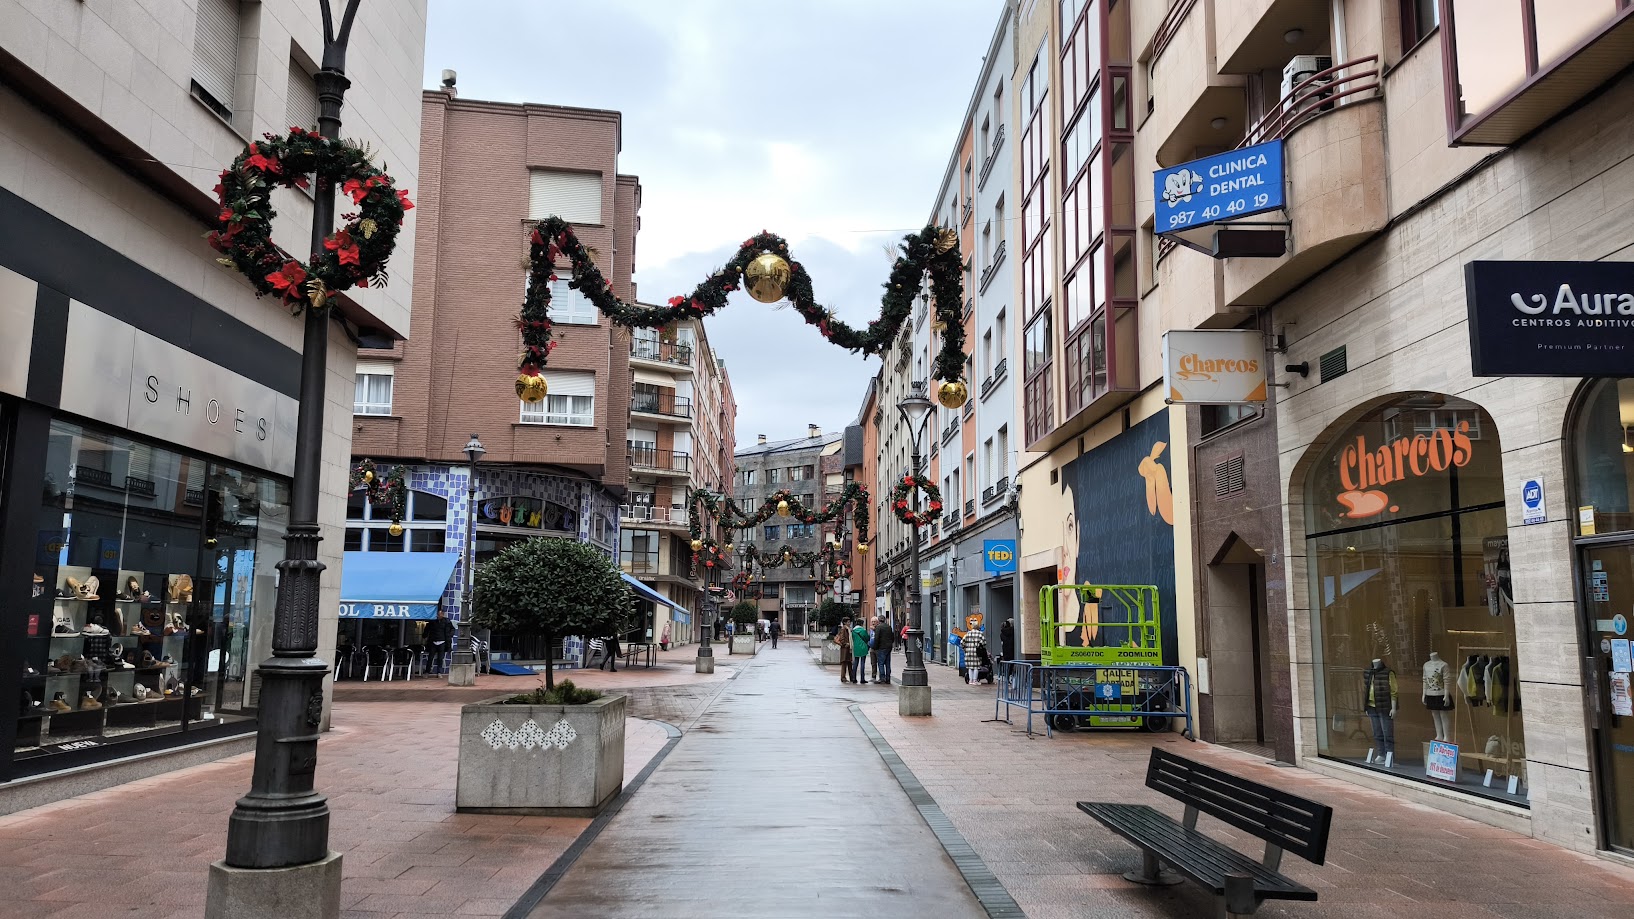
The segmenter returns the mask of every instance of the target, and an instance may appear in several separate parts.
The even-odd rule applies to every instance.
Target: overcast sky
[[[436,87],[443,68],[456,69],[462,97],[614,109],[623,113],[621,172],[640,176],[644,190],[636,257],[640,300],[656,304],[688,291],[732,255],[740,241],[763,229],[781,234],[812,276],[817,299],[855,326],[877,316],[889,264],[884,248],[927,223],[1002,4],[994,0],[798,0],[778,3],[719,0],[431,0],[425,86]],[[741,295],[708,322],[709,339],[727,364],[739,405],[738,444],[803,435],[808,422],[836,432],[854,420],[877,363],[831,346],[786,306],[775,310]]]

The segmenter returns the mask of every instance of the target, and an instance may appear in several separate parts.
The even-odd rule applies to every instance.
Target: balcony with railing
[[[1179,0],[1169,6],[1153,37],[1147,86],[1152,94],[1150,100],[1139,100],[1151,110],[1142,127],[1142,135],[1157,138],[1156,160],[1162,168],[1192,159],[1198,147],[1216,146],[1238,135],[1246,108],[1245,76],[1216,69],[1211,39],[1216,26],[1215,0]],[[1223,128],[1213,127],[1217,119],[1222,119]]]
[[[979,191],[984,188],[989,175],[998,159],[998,153],[1002,149],[1005,138],[1005,125],[1001,123],[996,130],[985,158],[980,169],[977,186]]]
[[[1007,358],[1001,358],[994,366],[992,373],[983,380],[980,389],[980,397],[984,399],[991,394],[1004,379],[1007,373]]]
[[[661,365],[668,370],[683,369],[689,370],[693,367],[694,351],[692,346],[683,343],[637,338],[631,342],[631,362],[645,362],[650,364]]]
[[[691,457],[689,453],[659,448],[650,444],[634,442],[627,442],[630,467],[632,472],[683,475],[689,475],[691,471]]]
[[[646,525],[685,527],[689,525],[688,513],[684,508],[672,507],[658,507],[647,505],[620,505],[620,516],[624,521]]]
[[[945,533],[950,536],[960,528],[961,522],[961,517],[957,511],[947,511],[943,518],[942,525]]]
[[[952,440],[958,433],[960,429],[960,417],[956,414],[951,416],[949,422],[944,428],[941,433],[941,443],[946,444]]]
[[[1384,228],[1390,217],[1385,155],[1384,118],[1377,57],[1367,56],[1317,72],[1299,83],[1246,132],[1242,146],[1279,140],[1284,143],[1283,160],[1286,165],[1286,212],[1294,230],[1289,234],[1288,253],[1278,258],[1227,259],[1222,267],[1224,304],[1272,302]]]
[[[983,489],[982,496],[983,507],[1004,499],[1008,491],[1008,478],[1001,478],[998,482]]]
[[[691,419],[693,414],[693,404],[691,398],[676,396],[666,390],[657,392],[637,392],[631,396],[630,411],[638,414],[662,416],[664,420]]]
[[[969,222],[973,214],[974,206],[973,199],[967,198],[963,206],[961,213],[961,227]]]
[[[999,270],[1005,258],[1006,252],[1006,241],[1001,239],[981,274],[979,281],[979,290],[984,293],[992,280],[999,275]]]
[[[976,500],[972,498],[966,500],[964,504],[963,512],[965,516],[974,516],[976,509]]]

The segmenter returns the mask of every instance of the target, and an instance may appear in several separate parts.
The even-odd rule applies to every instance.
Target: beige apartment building
[[[342,583],[341,612],[355,647],[416,644],[419,622],[445,608],[458,619],[463,611],[468,533],[472,528],[475,566],[516,541],[539,536],[577,539],[616,557],[620,547],[619,512],[629,486],[633,338],[569,285],[565,263],[551,294],[556,348],[543,372],[550,391],[540,403],[521,402],[514,389],[521,334],[514,323],[524,296],[530,235],[536,222],[554,213],[571,222],[620,299],[631,300],[641,188],[637,178],[617,173],[621,119],[619,112],[460,98],[450,75],[442,89],[423,92],[415,272],[414,337],[386,349],[359,350],[352,433],[354,455],[405,469],[410,493],[407,517],[394,535],[389,516],[357,499],[347,509],[346,551],[373,569],[396,564],[407,572],[437,569],[425,597],[397,598],[412,614],[380,620],[361,581]],[[491,650],[518,660],[575,659],[582,647],[576,639],[553,649],[521,637],[494,635]],[[465,454],[467,441],[476,434],[485,449],[474,471]],[[641,604],[645,617],[654,618],[664,599],[648,593]],[[632,630],[643,636],[648,625],[637,621]],[[391,561],[369,556],[393,552]]]
[[[659,643],[684,644],[694,640],[701,625],[706,571],[694,571],[689,532],[691,492],[699,488],[730,495],[734,479],[733,451],[736,405],[725,364],[709,344],[703,320],[689,320],[671,325],[663,331],[637,329],[631,342],[630,363],[633,380],[627,441],[630,475],[628,494],[621,509],[620,560],[623,569],[673,601],[673,607],[657,606],[653,627]],[[706,535],[718,537],[713,524],[706,525]]]
[[[289,0],[155,0],[151,2],[20,0],[0,11],[0,468],[0,689],[15,707],[0,722],[0,781],[74,774],[72,794],[252,748],[259,700],[254,670],[268,656],[290,498],[304,321],[219,264],[203,237],[218,221],[217,178],[254,138],[317,124],[318,104],[312,75],[324,49],[317,4]],[[356,335],[406,337],[415,278],[414,211],[409,211],[385,288],[347,291],[329,328],[320,491],[320,657],[334,653]],[[350,45],[342,133],[375,149],[399,188],[419,198],[420,75],[426,24],[425,0],[363,6]],[[291,252],[308,251],[313,208],[310,192],[275,190],[274,240]],[[0,812],[34,805],[60,785],[21,782],[0,788]],[[174,667],[123,668],[121,656],[172,658]],[[169,674],[183,687],[174,698],[153,697]],[[163,636],[167,614],[199,625]],[[124,705],[140,688],[153,702]],[[119,770],[86,770],[111,761]]]
[[[1168,4],[1066,0],[1022,13],[1015,94],[1024,267],[1022,547],[1026,600],[1051,581],[1155,582],[1163,594],[1166,657],[1194,674],[1199,734],[1584,852],[1634,853],[1634,777],[1627,618],[1634,610],[1630,447],[1634,296],[1630,103],[1634,82],[1623,73],[1634,29],[1626,3],[1184,0]],[[1281,151],[1283,207],[1177,245],[1160,231],[1154,173],[1262,143]],[[1248,329],[1263,333],[1266,403],[1206,407],[1166,405],[1161,346],[1165,330]],[[1023,646],[1038,653],[1036,615]]]

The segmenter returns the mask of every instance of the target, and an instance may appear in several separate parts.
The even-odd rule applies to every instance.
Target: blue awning
[[[647,585],[625,572],[623,578],[641,598],[649,600],[658,605],[669,607],[673,609],[677,608],[673,601],[659,593]]]
[[[434,619],[441,599],[460,553],[344,552],[339,617],[358,619]]]

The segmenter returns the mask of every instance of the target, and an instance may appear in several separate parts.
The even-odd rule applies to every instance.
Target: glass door
[[[1601,809],[1607,846],[1634,852],[1634,689],[1631,685],[1630,640],[1634,635],[1629,623],[1634,611],[1634,541],[1581,547],[1582,602],[1589,638],[1590,678],[1594,681],[1590,699],[1600,777]]]

